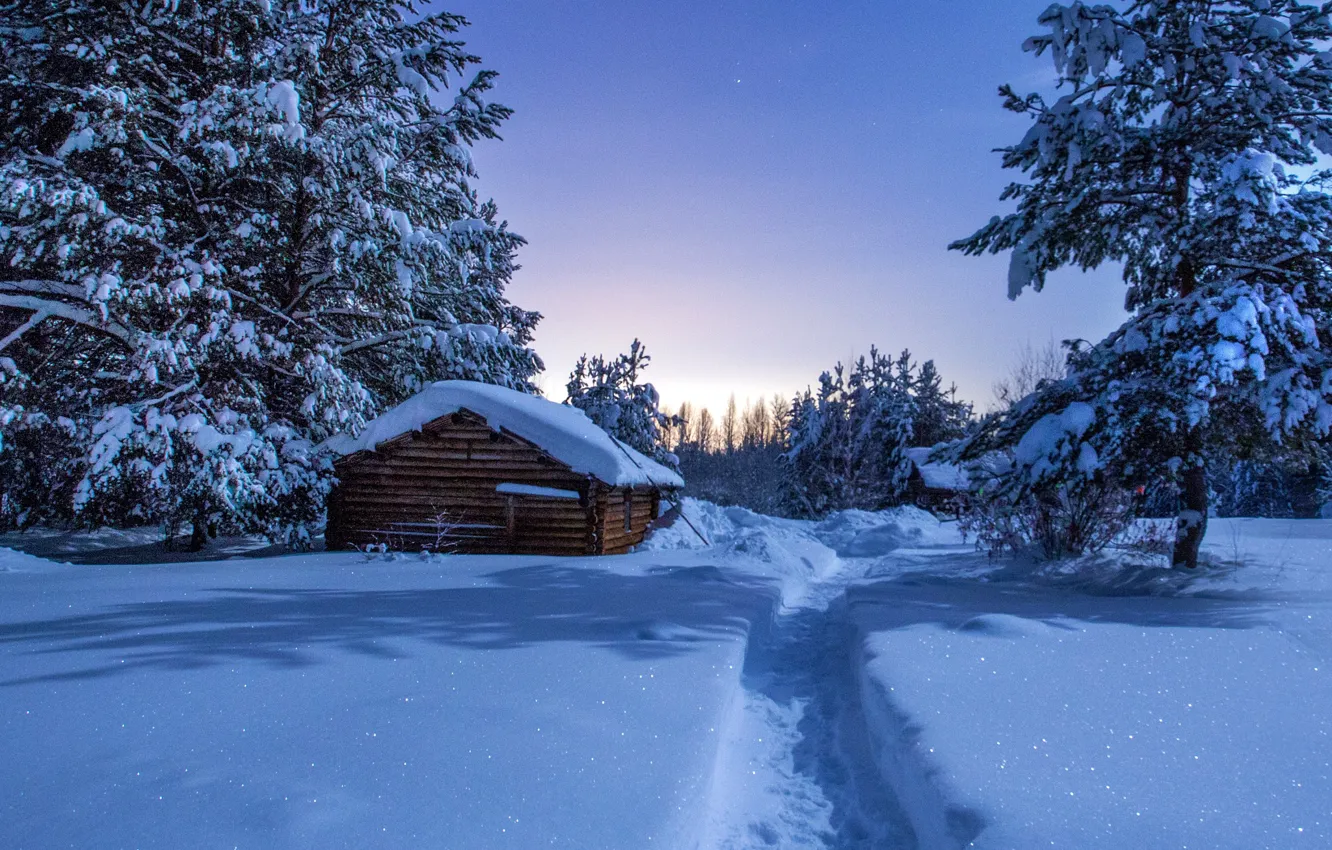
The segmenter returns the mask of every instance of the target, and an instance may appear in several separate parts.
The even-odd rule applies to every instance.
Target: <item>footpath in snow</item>
[[[728,548],[770,563],[805,564],[815,581],[795,589],[772,634],[750,643],[745,710],[728,739],[734,755],[722,764],[727,793],[713,795],[723,846],[990,848],[1277,848],[1332,847],[1332,521],[1215,520],[1205,547],[1212,566],[1196,573],[1151,567],[1143,557],[1117,551],[1074,565],[1042,566],[986,559],[958,538],[954,529],[910,511],[876,515],[849,512],[819,524],[786,522],[694,505]],[[776,732],[781,757],[757,747],[756,737]]]
[[[154,565],[97,564],[96,541],[78,542],[80,567],[0,550],[0,811],[0,847],[163,847],[722,848],[1332,847],[1332,521],[1215,520],[1206,546],[1216,566],[1196,575],[1126,565],[1119,554],[1071,570],[988,560],[958,539],[954,528],[918,511],[847,512],[820,523],[779,520],[691,501],[690,515],[712,542],[705,548],[682,524],[658,533],[644,551],[618,558],[454,557],[367,560],[356,554],[317,554]],[[1,544],[50,545],[33,536]]]
[[[901,511],[890,515],[849,512],[822,524],[776,520],[739,509],[719,510],[693,503],[696,519],[718,543],[716,556],[779,582],[783,601],[769,627],[751,633],[741,684],[721,741],[702,846],[710,848],[788,847],[899,848],[916,846],[910,823],[876,765],[852,666],[854,636],[841,600],[847,584],[860,576],[871,561],[839,555],[833,544],[889,551],[938,527],[937,521],[920,511]],[[689,534],[677,528],[654,541],[654,546],[691,543]]]

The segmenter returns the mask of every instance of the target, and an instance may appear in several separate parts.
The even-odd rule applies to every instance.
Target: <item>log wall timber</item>
[[[622,554],[643,541],[649,524],[655,518],[657,499],[656,490],[644,489],[615,488],[609,492],[599,522],[600,554]],[[629,507],[627,522],[625,508],[627,500]]]

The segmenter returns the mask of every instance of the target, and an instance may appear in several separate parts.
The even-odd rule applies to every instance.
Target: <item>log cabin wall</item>
[[[656,517],[659,495],[654,489],[633,489],[621,487],[610,490],[605,499],[605,507],[600,520],[600,554],[622,554],[643,541],[649,524]]]
[[[393,549],[494,553],[582,555],[601,551],[597,505],[604,485],[563,465],[538,448],[511,434],[493,432],[480,417],[461,411],[379,445],[374,452],[358,452],[334,463],[340,482],[330,501],[327,540],[329,548],[363,547],[382,543]],[[578,500],[496,492],[496,487],[504,482],[578,492]],[[630,545],[617,533],[616,544]]]

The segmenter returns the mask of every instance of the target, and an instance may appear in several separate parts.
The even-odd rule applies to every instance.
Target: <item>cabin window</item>
[[[630,491],[625,493],[623,504],[623,513],[624,531],[632,531],[632,492]]]

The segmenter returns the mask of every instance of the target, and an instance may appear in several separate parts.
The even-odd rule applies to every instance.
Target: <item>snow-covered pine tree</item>
[[[950,247],[970,253],[1010,251],[1009,297],[1043,286],[1047,273],[1067,265],[1088,269],[1106,262],[1122,263],[1131,318],[1102,342],[1071,353],[1070,373],[989,422],[969,447],[972,455],[996,446],[1016,447],[1017,470],[1006,483],[1014,496],[1040,486],[1084,487],[1108,480],[1132,485],[1168,476],[1181,492],[1174,563],[1195,566],[1208,514],[1206,453],[1242,449],[1256,439],[1292,447],[1332,426],[1329,299],[1332,294],[1332,201],[1323,189],[1328,173],[1315,171],[1317,152],[1332,153],[1331,4],[1308,5],[1287,0],[1138,0],[1118,9],[1108,5],[1054,4],[1038,18],[1047,31],[1026,41],[1025,50],[1052,55],[1060,86],[1053,101],[1001,87],[1006,108],[1031,118],[1033,125],[1021,142],[1003,149],[1003,164],[1027,175],[1003,192],[1018,208]]]
[[[858,358],[848,380],[850,453],[859,457],[857,479],[851,491],[855,506],[870,509],[882,509],[899,503],[906,491],[913,465],[905,450],[914,444],[915,420],[918,412],[913,379],[914,366],[909,351],[903,350],[895,363],[871,346],[869,359]]]
[[[796,516],[817,517],[842,506],[839,495],[843,488],[842,464],[833,447],[845,441],[840,436],[845,417],[842,396],[844,387],[843,368],[839,362],[832,373],[822,372],[817,397],[808,389],[793,399],[784,443],[788,513]]]
[[[584,411],[591,420],[614,437],[646,456],[674,469],[679,469],[679,459],[667,449],[666,442],[671,430],[679,423],[677,418],[661,412],[659,408],[659,395],[651,383],[640,383],[641,372],[650,364],[650,357],[639,340],[634,339],[628,352],[609,361],[600,354],[590,358],[584,354],[577,362],[566,385],[567,395],[565,403]]]
[[[257,531],[299,542],[317,520],[331,476],[313,445],[334,431],[355,429],[368,417],[433,379],[470,378],[527,389],[541,363],[527,347],[537,315],[514,308],[503,296],[520,240],[471,189],[470,144],[495,135],[508,110],[483,99],[493,79],[457,41],[460,16],[418,13],[401,0],[226,0],[132,3],[116,0],[28,0],[3,4],[0,151],[0,484],[5,522],[52,518],[64,509],[89,522],[164,522],[169,532],[192,522],[197,543],[205,530]],[[55,475],[65,506],[17,489],[37,470]],[[59,453],[30,449],[48,444],[30,433],[42,430],[61,437]]]

